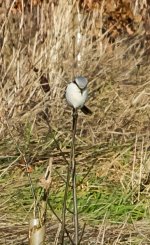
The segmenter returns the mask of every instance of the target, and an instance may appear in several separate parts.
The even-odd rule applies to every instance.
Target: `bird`
[[[76,76],[73,81],[69,83],[66,89],[66,94],[65,92],[66,99],[69,105],[75,109],[81,109],[82,112],[87,115],[91,115],[92,113],[92,111],[86,106],[85,105],[86,100],[87,102],[88,96],[88,91],[87,86],[88,82],[87,78],[80,76]]]

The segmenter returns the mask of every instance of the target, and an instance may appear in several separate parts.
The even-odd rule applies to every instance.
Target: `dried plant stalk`
[[[30,220],[29,229],[29,245],[44,245],[45,235],[45,224],[41,225],[40,219],[38,218],[34,218]]]
[[[39,218],[34,218],[30,220],[29,231],[29,244],[32,245],[43,245],[45,241],[45,230],[46,218],[47,204],[49,193],[50,186],[51,182],[51,176],[52,162],[52,158],[50,158],[48,167],[47,168],[44,178],[43,177],[40,181],[40,185],[43,187],[44,191],[44,194],[42,198],[41,204],[41,208],[39,212]]]
[[[77,121],[78,116],[77,109],[73,109],[73,121],[72,136],[72,140],[71,157],[71,164],[72,176],[72,180],[73,196],[73,207],[74,211],[73,214],[74,218],[74,222],[75,234],[74,233],[75,237],[75,245],[78,245],[79,238],[78,231],[78,212],[77,201],[76,184],[76,170],[75,153],[75,137],[76,133]]]

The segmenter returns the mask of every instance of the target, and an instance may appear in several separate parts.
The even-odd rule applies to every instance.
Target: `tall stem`
[[[64,196],[63,203],[62,218],[62,225],[61,230],[62,228],[61,243],[63,245],[64,243],[64,236],[65,230],[66,226],[65,228],[66,222],[66,217],[67,201],[69,187],[70,175],[70,165],[68,165],[67,172],[67,178],[66,183]]]
[[[74,221],[75,237],[75,245],[78,245],[79,238],[78,229],[78,214],[77,201],[76,184],[76,170],[75,153],[75,139],[77,124],[77,120],[78,116],[77,109],[73,109],[73,121],[72,136],[72,140],[71,157],[72,174],[72,180],[73,196],[73,205],[74,213],[73,211],[74,217]]]

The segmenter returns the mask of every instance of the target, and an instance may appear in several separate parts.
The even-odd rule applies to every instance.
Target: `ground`
[[[49,203],[46,216],[46,244],[59,244],[60,224],[58,220],[61,216],[67,170],[67,165],[70,160],[72,117],[72,110],[67,104],[64,97],[65,88],[74,75],[81,75],[88,78],[89,99],[86,104],[93,111],[93,115],[88,116],[79,111],[76,138],[76,145],[75,152],[77,168],[77,187],[80,233],[86,223],[81,244],[117,244],[140,244],[145,245],[150,243],[149,223],[150,143],[149,127],[150,123],[150,72],[147,35],[143,26],[136,22],[133,34],[127,32],[111,37],[105,33],[97,32],[95,25],[98,17],[102,13],[95,10],[85,11],[78,24],[72,23],[72,7],[63,2],[55,6],[45,1],[41,7],[34,6],[32,10],[26,8],[25,13],[10,11],[2,15],[0,39],[1,48],[0,59],[1,74],[0,119],[0,218],[0,244],[28,244],[28,224],[33,215],[34,200],[31,185],[31,180],[36,197],[40,201],[43,195],[43,177],[50,161],[52,161],[51,172],[51,180],[49,192]],[[67,228],[73,234],[72,215],[67,209]],[[72,202],[71,189],[69,189],[67,203],[68,209],[72,210]],[[71,37],[81,31],[81,39],[77,40]],[[103,20],[101,25],[108,26]],[[80,53],[80,61],[76,59]],[[69,243],[66,237],[66,245]]]

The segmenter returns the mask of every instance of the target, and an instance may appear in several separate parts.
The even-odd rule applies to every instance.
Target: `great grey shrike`
[[[82,112],[86,114],[92,114],[91,110],[87,107],[84,105],[88,98],[88,91],[87,86],[88,82],[87,78],[81,76],[77,76],[72,82],[67,85],[65,96],[66,94],[66,99],[69,105],[75,109],[81,109]]]

